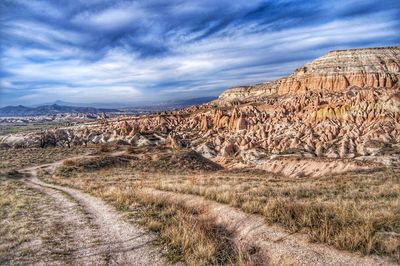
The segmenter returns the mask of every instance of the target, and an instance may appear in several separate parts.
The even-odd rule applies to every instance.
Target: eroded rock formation
[[[245,86],[235,87],[225,91],[219,96],[218,100],[225,102],[240,101],[244,99],[248,99],[261,100],[259,99],[276,93],[277,85],[278,83],[275,81],[270,82],[262,83],[250,86]]]
[[[297,94],[309,91],[316,91],[327,90],[331,92],[339,92],[345,90],[350,86],[380,88],[392,88],[400,79],[400,67],[399,63],[400,51],[399,47],[387,47],[385,48],[378,48],[358,49],[333,51],[322,57],[317,59],[294,71],[294,73],[281,81],[277,89],[279,95],[290,93]]]
[[[188,147],[218,162],[223,162],[228,158],[239,163],[255,164],[266,169],[281,169],[275,159],[282,157],[318,158],[318,163],[313,163],[315,170],[322,167],[321,159],[330,161],[324,166],[340,165],[340,169],[349,169],[341,164],[332,163],[331,160],[363,160],[370,159],[390,165],[398,162],[400,154],[400,46],[386,48],[360,49],[341,51],[334,51],[305,65],[287,77],[274,82],[259,84],[254,86],[233,88],[222,93],[218,100],[202,105],[167,113],[116,119],[90,126],[80,126],[72,129],[77,137],[76,143],[91,142],[98,143],[122,140],[133,146],[166,145],[173,148]],[[40,136],[31,133],[25,136],[17,135],[2,137],[1,142],[18,143],[22,140],[29,141],[32,146],[39,141]],[[310,173],[303,169],[304,165],[299,163],[304,172]]]

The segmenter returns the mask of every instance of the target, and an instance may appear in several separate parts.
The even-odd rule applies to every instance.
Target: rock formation
[[[330,161],[326,166],[340,165],[340,169],[350,169],[331,160],[353,160],[351,165],[357,165],[358,160],[366,160],[381,161],[388,165],[399,161],[400,153],[400,47],[388,47],[334,51],[299,68],[292,74],[277,81],[245,87],[236,87],[223,92],[218,99],[210,103],[167,113],[116,119],[95,125],[74,127],[77,136],[82,140],[97,143],[122,140],[134,146],[157,145],[166,145],[173,148],[187,147],[193,149],[207,157],[217,161],[225,158],[242,163],[255,164],[260,168],[285,170],[276,163],[277,158],[286,157],[313,158],[319,162],[314,164],[314,170],[323,167],[323,160]],[[17,135],[0,137],[0,142],[15,143],[28,142],[30,146],[40,142],[41,136],[30,132],[27,136]]]
[[[399,47],[388,47],[384,48],[373,48],[363,49],[341,50],[333,51],[322,57],[315,60],[296,70],[293,74],[282,80],[277,89],[279,95],[290,93],[297,94],[309,91],[316,91],[327,90],[331,92],[339,92],[345,90],[350,86],[380,88],[392,88],[400,79],[400,67],[399,63],[400,51]]]
[[[259,100],[260,97],[265,97],[273,94],[276,93],[277,83],[275,80],[274,82],[270,82],[262,83],[250,86],[245,86],[235,87],[225,91],[219,96],[218,100],[223,102],[230,101],[241,101],[244,99],[249,99]]]

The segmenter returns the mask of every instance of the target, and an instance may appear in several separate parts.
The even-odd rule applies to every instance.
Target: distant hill
[[[120,110],[124,108],[134,109],[138,107],[141,109],[148,107],[150,108],[156,106],[163,106],[167,107],[176,106],[186,107],[188,106],[206,103],[211,101],[217,99],[217,95],[212,97],[201,97],[186,99],[165,100],[151,101],[147,100],[147,101],[118,102],[70,102],[59,100],[52,102],[43,103],[35,105],[28,105],[28,107],[37,107],[44,106],[55,105],[74,107],[90,107],[108,109],[116,109]]]
[[[155,112],[179,109],[194,105],[197,105],[209,102],[216,99],[216,97],[199,97],[199,98],[176,100],[170,100],[162,102],[143,102],[142,104],[136,103],[132,103],[130,108],[128,103],[120,103],[108,104],[94,103],[90,104],[80,103],[57,101],[53,104],[45,104],[38,106],[33,106],[29,107],[21,105],[15,106],[7,106],[0,109],[0,117],[36,116],[45,115],[51,115],[67,113],[79,113],[90,114],[118,112],[150,113]],[[103,108],[103,106],[110,106],[111,108]],[[118,109],[112,108],[119,105]],[[98,107],[91,107],[96,106]]]
[[[180,109],[195,105],[200,105],[214,100],[218,98],[216,97],[200,97],[198,98],[187,99],[173,100],[169,100],[162,102],[148,102],[141,104],[143,105],[138,105],[131,107],[125,107],[119,109],[125,111],[147,112],[152,113],[150,112],[155,112],[173,110]]]
[[[206,103],[214,100],[218,97],[201,97],[197,98],[187,99],[182,100],[178,100],[170,101],[169,103],[181,104],[182,105],[188,106],[192,105],[196,105]]]
[[[52,115],[58,114],[71,113],[97,114],[104,112],[104,113],[115,112],[120,112],[116,109],[106,109],[100,108],[100,109],[92,107],[84,107],[66,106],[55,104],[51,105],[47,105],[35,107],[28,107],[20,105],[16,106],[7,106],[0,109],[0,117],[6,117],[29,116]]]

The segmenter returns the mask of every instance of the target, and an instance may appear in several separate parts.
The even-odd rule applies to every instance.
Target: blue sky
[[[275,79],[288,74],[301,65],[333,49],[395,45],[400,45],[400,0],[339,0],[335,1],[245,0],[145,0],[141,1],[69,0],[0,0],[0,106],[15,104],[31,105],[58,100],[73,102],[118,102],[157,101],[218,95],[223,90],[231,86],[248,84]]]

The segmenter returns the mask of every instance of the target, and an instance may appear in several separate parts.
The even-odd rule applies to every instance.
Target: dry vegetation
[[[67,257],[72,246],[69,242],[69,235],[72,229],[63,224],[52,216],[55,211],[55,206],[52,206],[50,200],[43,194],[26,186],[26,184],[18,180],[15,175],[11,174],[7,176],[0,176],[0,265],[21,265],[40,263],[45,264],[63,261],[68,262]]]
[[[64,165],[52,181],[66,185],[74,186],[104,198],[118,205],[122,209],[128,210],[138,202],[147,214],[142,222],[152,229],[159,232],[162,240],[175,250],[181,250],[177,257],[193,262],[203,262],[219,256],[214,253],[209,256],[199,255],[202,259],[187,258],[185,254],[195,254],[190,248],[198,249],[194,246],[208,242],[194,240],[192,244],[179,239],[182,235],[171,236],[166,229],[171,220],[184,227],[186,217],[195,217],[186,219],[190,225],[194,220],[202,228],[201,216],[190,214],[189,216],[180,214],[182,208],[178,203],[167,204],[162,200],[153,199],[137,194],[140,188],[151,188],[200,195],[212,200],[234,206],[250,213],[263,215],[267,222],[281,225],[293,232],[300,232],[308,234],[311,240],[326,243],[337,248],[361,253],[389,256],[400,262],[400,173],[396,170],[387,170],[376,172],[353,173],[315,178],[292,179],[274,176],[263,172],[242,172],[238,173],[223,171],[218,172],[185,170],[182,174],[163,172],[138,171],[136,167],[142,160],[136,159],[129,164],[108,166],[101,166],[96,169],[84,170],[83,168],[68,175],[63,175],[67,168],[72,166]],[[146,169],[159,169],[160,161],[154,160],[155,168],[151,164],[152,160],[146,160]],[[174,247],[174,243],[179,243],[179,248]],[[190,232],[191,239],[195,233]],[[218,258],[213,262],[221,262]],[[210,227],[206,231],[210,234]]]
[[[371,254],[388,255],[400,262],[400,174],[389,170],[376,173],[352,173],[315,179],[271,179],[256,176],[250,177],[235,176],[234,174],[206,175],[200,178],[187,177],[163,178],[151,185],[159,189],[199,195],[213,200],[240,208],[246,212],[264,215],[267,222],[282,225],[293,232],[303,232],[308,234],[312,240],[329,244],[337,248]]]
[[[188,265],[242,265],[250,262],[250,258],[233,243],[232,233],[215,222],[215,218],[207,210],[206,206],[200,208],[188,207],[181,203],[162,198],[143,192],[139,184],[135,182],[125,182],[108,179],[109,174],[114,176],[116,170],[127,170],[126,166],[117,168],[101,167],[95,172],[92,167],[86,174],[92,179],[81,178],[82,172],[68,171],[68,176],[64,177],[58,175],[49,180],[50,176],[43,173],[40,177],[48,181],[81,189],[105,200],[124,213],[131,222],[139,223],[159,235],[158,242],[167,248],[166,255],[171,262],[185,261]],[[63,173],[67,167],[77,169],[73,162],[69,161],[58,169]],[[82,166],[82,161],[76,163]],[[99,160],[94,158],[93,161],[97,162]],[[90,160],[85,160],[85,164]]]
[[[30,132],[53,128],[57,126],[64,126],[68,123],[58,122],[51,122],[45,121],[47,122],[31,123],[23,123],[13,124],[15,123],[9,124],[0,124],[0,135],[14,134],[17,133],[26,132]]]
[[[154,147],[149,149],[147,148],[132,149],[128,149],[129,154],[136,156],[137,160],[131,162],[131,166],[135,171],[154,172],[158,172],[179,173],[183,171],[213,171],[222,170],[221,166],[202,156],[193,150],[181,149],[174,150],[167,148]]]
[[[82,146],[76,146],[69,148],[58,147],[40,148],[31,148],[9,149],[0,149],[0,171],[4,171],[12,169],[19,169],[25,167],[41,164],[48,163],[83,154],[87,153],[93,150],[93,147],[86,148]]]
[[[208,211],[206,207],[198,208],[192,208],[178,202],[174,202],[164,198],[160,198],[143,192],[133,187],[125,187],[122,185],[114,185],[107,187],[97,187],[97,189],[92,189],[91,192],[101,197],[114,204],[118,209],[122,211],[134,222],[138,222],[159,235],[158,242],[167,247],[167,256],[169,260],[173,262],[184,261],[189,265],[211,265],[244,264],[246,257],[240,250],[236,248],[232,240],[232,232],[230,232],[220,225],[216,224],[215,219]]]

